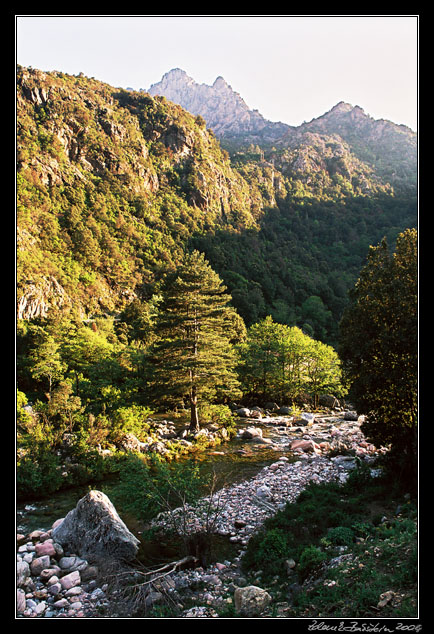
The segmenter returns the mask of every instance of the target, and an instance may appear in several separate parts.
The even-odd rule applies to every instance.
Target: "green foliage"
[[[417,230],[408,230],[398,236],[395,253],[390,254],[386,240],[371,249],[367,263],[361,272],[360,277],[351,294],[351,303],[342,318],[340,352],[345,373],[352,385],[351,396],[358,411],[367,415],[367,420],[363,427],[365,434],[377,445],[392,446],[393,453],[406,463],[406,472],[414,475],[417,445],[417,380],[418,376],[417,283]]]
[[[238,381],[235,371],[235,352],[230,341],[233,335],[228,327],[229,298],[220,279],[199,252],[195,251],[191,254],[187,254],[182,265],[177,269],[173,277],[168,280],[162,291],[163,300],[156,327],[158,338],[151,351],[150,356],[153,377],[152,388],[159,398],[163,394],[179,401],[185,399],[191,410],[191,429],[197,431],[199,427],[197,408],[199,402],[234,397],[238,391]]]
[[[257,547],[257,551],[255,555],[255,559],[260,562],[265,564],[265,571],[267,575],[281,574],[284,566],[284,561],[289,555],[287,534],[280,528],[276,527],[277,528],[272,528],[266,532]]]
[[[358,492],[362,490],[365,486],[370,484],[372,482],[372,478],[370,466],[366,462],[362,462],[360,459],[356,458],[356,467],[352,470],[351,470],[345,483],[345,489],[348,491]]]
[[[292,595],[288,617],[320,617],[411,616],[416,615],[417,585],[417,510],[412,501],[402,501],[402,492],[387,479],[372,478],[356,490],[350,485],[333,483],[311,484],[300,494],[295,502],[286,504],[285,508],[266,521],[262,529],[251,538],[242,561],[243,570],[248,575],[260,570],[263,583],[271,582],[277,574],[280,589],[283,593],[287,584],[293,589],[295,579],[301,584],[312,576],[316,582],[300,588]],[[392,601],[380,613],[376,608],[380,596],[387,590],[392,590],[399,602]],[[293,559],[296,563],[293,574],[288,578],[285,563],[286,559]],[[377,522],[375,511],[381,507],[382,522]],[[344,549],[345,555],[340,564],[336,557]],[[397,514],[397,499],[401,503]],[[333,566],[327,566],[332,559]]]
[[[200,467],[193,462],[167,463],[157,455],[153,455],[147,460],[135,455],[129,455],[121,467],[120,472],[119,484],[113,492],[113,498],[119,501],[123,509],[141,519],[149,520],[160,512],[174,508],[194,504],[200,497],[208,480],[201,472]]]
[[[109,439],[115,443],[127,434],[133,434],[140,440],[146,435],[150,428],[149,424],[147,420],[152,413],[152,410],[144,406],[134,405],[127,407],[120,407],[112,414],[110,426]]]
[[[46,441],[37,441],[31,446],[24,456],[18,459],[16,467],[16,491],[18,500],[36,497],[43,497],[58,490],[62,483],[61,465],[59,457],[52,452],[52,449]]]
[[[251,326],[248,331],[247,341],[240,346],[240,375],[245,393],[260,396],[263,400],[278,399],[288,402],[295,400],[305,393],[312,395],[315,404],[320,393],[332,393],[339,397],[346,393],[341,377],[340,363],[337,355],[333,348],[319,341],[314,340],[298,328],[274,322],[271,316]]]
[[[339,545],[350,546],[354,539],[354,533],[352,529],[348,527],[342,526],[337,526],[329,529],[326,539],[333,545]]]
[[[354,531],[357,536],[364,536],[364,541],[347,543],[346,560],[324,572],[324,583],[318,583],[308,591],[303,590],[294,597],[293,605],[290,616],[316,617],[319,613],[323,617],[342,617],[353,618],[357,617],[396,618],[415,617],[417,613],[417,582],[418,578],[417,555],[417,534],[416,509],[412,504],[408,505],[408,519],[402,514],[390,518],[376,527],[370,521],[353,524]],[[386,591],[392,591],[392,599],[381,608],[377,607],[380,599]]]
[[[37,295],[53,277],[61,285],[72,304],[88,314],[125,310],[134,292],[142,303],[158,292],[161,280],[181,262],[185,247],[200,250],[227,285],[235,307],[249,326],[270,313],[278,321],[305,329],[312,337],[333,345],[337,343],[337,323],[347,302],[346,292],[354,284],[368,248],[386,234],[391,243],[402,229],[416,225],[416,197],[404,186],[394,193],[349,153],[347,145],[331,137],[319,142],[315,134],[299,148],[269,148],[257,145],[238,150],[231,163],[212,133],[204,129],[203,121],[166,100],[114,88],[90,78],[18,68],[17,145],[18,152],[17,195],[18,242],[17,257],[17,300],[25,302],[31,288]],[[407,158],[398,153],[399,143],[379,153],[363,147],[363,137],[349,140],[358,157],[376,167],[394,155],[394,171],[404,185],[411,172]],[[300,152],[326,152],[320,173],[307,167],[300,173],[290,167]],[[37,104],[30,94],[51,95]],[[68,301],[55,309],[71,310]]]
[[[304,580],[319,568],[327,559],[327,555],[323,552],[317,547],[313,546],[309,546],[303,550],[300,556],[298,567],[298,573],[300,580]]]
[[[320,555],[318,551],[325,545],[336,543],[340,539],[348,540],[355,528],[366,516],[366,509],[370,503],[385,496],[385,491],[388,491],[388,484],[371,478],[363,488],[359,488],[355,491],[351,486],[334,483],[310,484],[301,492],[294,503],[287,503],[284,509],[265,521],[263,528],[250,539],[243,561],[243,566],[246,571],[260,569],[264,571],[264,577],[269,578],[276,574],[285,575],[284,559],[293,558],[296,562],[296,571],[303,580],[314,568],[316,562],[325,561],[324,552]]]
[[[210,404],[204,403],[199,408],[199,418],[204,421],[223,427],[230,432],[236,432],[236,420],[229,406],[220,404]]]
[[[314,396],[322,390],[344,394],[337,357],[326,345],[337,342],[337,324],[370,245],[385,235],[391,244],[405,227],[416,226],[415,196],[403,187],[394,192],[377,182],[359,162],[351,162],[346,145],[328,138],[326,170],[297,173],[289,167],[304,149],[252,146],[230,158],[201,120],[166,100],[110,87],[93,79],[19,68],[17,72],[17,298],[18,302],[17,355],[17,387],[33,405],[34,416],[17,406],[19,450],[45,440],[52,449],[59,448],[64,432],[73,433],[77,446],[107,447],[125,433],[147,433],[143,421],[153,396],[159,405],[177,405],[182,398],[192,399],[190,372],[195,375],[197,404],[202,407],[202,416],[232,428],[224,404],[240,395],[236,365],[239,346],[241,376],[246,392],[294,398],[302,388]],[[400,236],[395,261],[396,284],[387,286],[400,300],[401,317],[386,343],[415,339],[413,329],[404,325],[404,316],[413,313],[413,292],[406,294],[404,281],[414,274],[406,264],[414,257]],[[401,414],[411,419],[398,373],[405,367],[405,377],[414,371],[414,356],[396,356],[393,361],[394,399]],[[188,305],[203,308],[209,302],[213,310],[205,315],[196,339],[182,327]],[[357,156],[385,164],[384,151],[377,157],[358,140]],[[150,349],[160,357],[160,370],[150,362]],[[173,300],[176,318],[170,323],[168,307]],[[198,304],[185,301],[188,293],[197,293]],[[196,250],[202,254],[198,260],[184,254]],[[158,378],[164,393],[154,394]],[[307,147],[307,167],[314,153]],[[197,343],[199,355],[188,354]],[[264,324],[269,314],[275,323]],[[248,340],[245,324],[252,327]]]

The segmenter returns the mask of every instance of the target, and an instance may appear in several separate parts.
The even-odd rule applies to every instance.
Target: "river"
[[[288,451],[289,438],[285,431],[262,424],[258,421],[248,423],[244,422],[239,424],[239,432],[245,427],[253,425],[262,429],[264,438],[272,440],[272,445],[254,443],[237,437],[216,447],[207,448],[199,454],[195,454],[195,459],[199,461],[204,469],[215,472],[219,482],[228,485],[251,478],[263,468],[275,461],[282,455],[290,455]],[[112,478],[95,484],[89,484],[64,490],[51,494],[45,499],[24,502],[17,505],[17,520],[16,529],[18,533],[27,534],[34,530],[46,530],[50,529],[54,521],[65,516],[90,489],[95,488],[102,491],[110,498],[113,491],[117,484],[117,477]],[[140,522],[124,513],[118,503],[116,507],[120,516],[131,531],[135,534],[142,529]],[[290,438],[298,437],[296,433],[291,433]],[[188,456],[184,460],[192,460]],[[292,461],[296,459],[291,456]]]

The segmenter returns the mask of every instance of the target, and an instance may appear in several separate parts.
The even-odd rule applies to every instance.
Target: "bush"
[[[196,502],[200,497],[206,484],[207,480],[201,473],[198,465],[190,462],[169,464],[162,458],[157,455],[152,455],[148,461],[136,455],[128,455],[120,468],[120,477],[119,484],[113,494],[126,511],[141,519],[150,519],[160,512],[173,508]]]
[[[149,432],[149,424],[146,423],[146,419],[153,413],[150,409],[144,406],[136,405],[118,408],[112,415],[110,439],[114,442],[118,441],[125,435],[130,433],[136,436],[140,441],[143,434]]]
[[[328,532],[326,537],[327,541],[333,545],[340,546],[349,546],[352,544],[354,537],[354,533],[350,528],[343,526],[337,526],[339,527],[330,528]]]
[[[283,560],[288,557],[288,542],[285,533],[277,527],[265,533],[265,534],[257,549],[257,556],[265,573],[271,575],[280,573],[283,569]]]
[[[43,497],[58,490],[61,486],[63,482],[60,460],[58,456],[52,452],[49,446],[43,442],[39,442],[27,452],[25,456],[17,461],[16,478],[17,499],[24,499],[33,497],[38,498]]]
[[[300,580],[304,580],[321,566],[321,564],[327,560],[327,555],[318,548],[314,546],[309,546],[304,549],[300,557],[297,570]]]
[[[229,430],[236,427],[235,419],[231,410],[228,406],[215,404],[204,404],[199,409],[199,416],[201,420],[226,427]]]
[[[368,464],[364,463],[360,459],[356,459],[356,467],[350,472],[346,482],[344,486],[345,490],[349,492],[354,492],[358,493],[360,491],[369,484],[372,480],[371,470]]]

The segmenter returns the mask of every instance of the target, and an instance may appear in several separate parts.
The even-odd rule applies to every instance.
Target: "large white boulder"
[[[133,559],[138,551],[139,541],[128,529],[119,516],[114,506],[103,492],[92,490],[78,502],[76,508],[69,512],[60,524],[53,528],[52,535],[53,540],[59,543],[71,552],[76,553],[90,561],[96,561],[104,558],[108,558],[128,561]]]

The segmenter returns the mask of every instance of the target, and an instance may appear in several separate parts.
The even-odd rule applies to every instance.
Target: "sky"
[[[374,119],[386,119],[418,130],[418,16],[294,16],[288,15],[226,16],[174,15],[22,15],[16,14],[16,63],[46,71],[60,71],[74,75],[81,73],[117,87],[147,90],[172,68],[180,68],[198,83],[212,85],[219,75],[242,97],[250,109],[257,109],[266,119],[296,125],[320,116],[342,101],[359,106]]]

